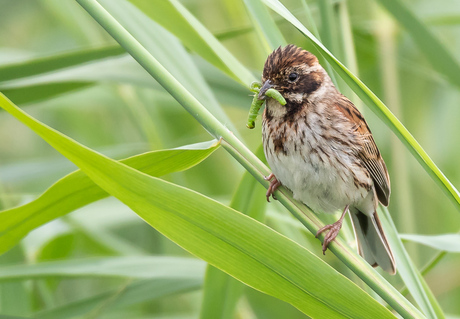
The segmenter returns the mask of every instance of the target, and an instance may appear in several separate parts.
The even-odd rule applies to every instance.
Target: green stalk
[[[340,30],[339,30],[341,42],[341,49],[343,53],[343,60],[348,69],[359,77],[358,66],[355,49],[351,24],[347,5],[348,5],[346,1],[341,1],[336,4],[337,8],[337,13],[339,20]],[[348,85],[344,85],[341,89],[342,93],[346,96],[362,111],[361,105],[361,101],[353,91]]]
[[[380,68],[382,76],[383,91],[386,104],[390,106],[393,113],[400,119],[402,118],[400,100],[398,68],[397,65],[397,50],[395,41],[396,35],[395,24],[378,9],[377,16],[379,23],[376,32],[376,37],[378,41],[379,50]],[[392,160],[393,163],[392,168],[394,172],[392,176],[395,185],[399,185],[398,190],[397,204],[399,223],[404,228],[399,232],[408,233],[414,233],[414,219],[410,188],[409,173],[407,169],[407,160],[405,154],[405,149],[395,136],[392,136],[391,142]]]
[[[122,45],[142,66],[148,72],[213,136],[222,140],[222,146],[247,170],[265,187],[268,187],[268,183],[263,177],[269,173],[268,169],[239,139],[223,125],[189,92],[128,32],[95,0],[76,0],[120,45]],[[341,239],[337,239],[329,246],[330,250],[398,312],[405,318],[425,318],[421,313],[377,272],[360,257]],[[283,188],[277,191],[277,198],[287,208],[314,234],[322,225],[316,216],[304,205],[293,199],[292,194]]]
[[[319,39],[320,39],[320,35],[311,11],[310,8],[307,3],[306,0],[301,0],[302,6],[304,10],[307,20],[308,25],[310,30],[312,30],[312,33]]]
[[[330,48],[333,54],[338,55],[340,51],[339,49],[340,47],[338,41],[339,37],[338,36],[336,20],[336,16],[334,10],[334,5],[332,0],[319,0],[318,3],[321,19],[321,28],[320,32],[322,41],[326,47]]]
[[[151,150],[158,150],[163,148],[162,143],[160,136],[158,132],[158,126],[154,122],[147,109],[146,105],[141,100],[138,95],[135,88],[129,85],[118,85],[117,90],[119,95],[131,112],[140,130],[145,136],[149,144]]]
[[[447,254],[448,253],[445,251],[439,251],[432,257],[430,261],[421,268],[420,273],[423,277],[427,275]],[[405,286],[400,290],[401,294],[405,296],[409,293],[409,289]]]
[[[302,0],[302,3],[303,9],[307,18],[308,23],[311,27],[311,29],[314,35],[319,39],[321,39],[319,31],[314,19],[311,11],[306,1],[307,0]],[[338,85],[336,77],[334,71],[332,67],[328,61],[324,61],[324,65],[330,77],[334,84],[338,87]],[[311,52],[315,54],[317,53],[315,52]]]
[[[446,251],[442,251],[437,253],[436,253],[432,259],[420,270],[422,276],[424,276],[428,274],[447,254],[447,252]]]
[[[270,53],[278,46],[285,46],[287,43],[276,24],[274,20],[270,14],[269,9],[259,0],[243,0],[249,12],[252,21],[257,33],[261,36],[257,37],[262,41],[267,52]]]

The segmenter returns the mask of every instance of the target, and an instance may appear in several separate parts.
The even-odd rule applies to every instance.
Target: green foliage
[[[128,206],[150,225],[172,240],[198,257],[225,271],[250,286],[292,304],[311,317],[344,318],[350,317],[363,318],[370,314],[380,318],[394,318],[388,310],[350,281],[307,250],[265,226],[241,214],[222,204],[188,189],[149,176],[119,162],[112,160],[89,149],[32,118],[0,95],[0,106],[30,128],[57,150],[77,165],[90,179],[107,192]]]
[[[0,0],[0,91],[26,111],[27,115],[2,97],[1,105],[37,133],[22,127],[8,112],[0,112],[0,271],[0,316],[48,318],[276,318],[394,317],[382,304],[406,318],[444,318],[460,314],[458,283],[454,275],[446,283],[445,274],[458,270],[458,221],[458,147],[458,90],[457,31],[459,5],[451,0],[441,0],[435,9],[430,1],[329,1],[225,0],[221,2],[165,0],[39,0],[27,6]],[[392,177],[392,203],[379,214],[398,263],[398,276],[385,278],[356,255],[351,231],[345,227],[325,258],[321,256],[320,242],[310,234],[335,217],[317,215],[293,199],[289,191],[281,187],[276,194],[279,200],[266,205],[263,175],[270,173],[261,160],[260,131],[245,129],[245,120],[251,101],[248,85],[259,77],[265,57],[273,48],[293,42],[315,53],[334,79],[345,95],[353,90],[376,115],[365,113]],[[396,90],[383,79],[385,71],[392,72]],[[382,123],[388,126],[403,142],[387,138],[389,131]],[[83,169],[77,172],[56,150]],[[384,56],[397,61],[392,65],[384,62]],[[402,105],[391,114],[395,101]],[[204,276],[205,263],[189,253],[209,262]],[[209,139],[209,132],[215,141],[195,144]],[[385,96],[385,104],[376,96]],[[45,144],[36,134],[52,145]]]

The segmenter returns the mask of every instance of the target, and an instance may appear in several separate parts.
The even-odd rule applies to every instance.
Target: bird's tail
[[[368,263],[374,267],[379,266],[384,270],[392,274],[396,274],[396,266],[393,255],[376,212],[369,216],[354,208],[350,207],[350,213],[358,245],[358,249],[359,253]]]

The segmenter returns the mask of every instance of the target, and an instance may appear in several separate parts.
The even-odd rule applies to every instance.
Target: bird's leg
[[[325,255],[325,251],[326,251],[329,244],[331,242],[336,238],[342,226],[343,222],[343,220],[349,207],[349,205],[347,205],[338,221],[332,224],[327,225],[318,230],[317,234],[316,232],[316,237],[317,237],[323,232],[327,230],[329,230],[329,231],[325,237],[322,245],[323,255]]]
[[[269,198],[270,198],[271,195],[276,201],[276,197],[273,194],[276,190],[281,184],[277,179],[273,173],[272,173],[268,176],[264,177],[265,180],[270,181],[270,184],[267,191],[266,196],[268,202],[270,202]]]

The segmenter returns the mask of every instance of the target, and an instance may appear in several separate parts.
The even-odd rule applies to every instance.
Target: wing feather
[[[371,132],[366,122],[363,117],[350,100],[343,96],[336,105],[337,109],[349,120],[354,124],[354,131],[357,137],[356,150],[362,164],[368,171],[373,181],[379,201],[384,205],[388,207],[390,194],[390,180],[386,166],[378,148],[374,140]]]

